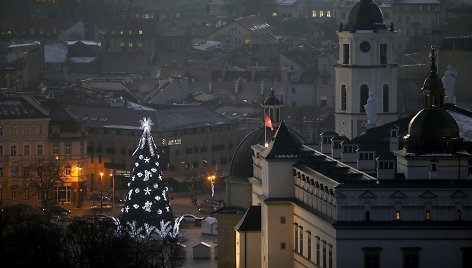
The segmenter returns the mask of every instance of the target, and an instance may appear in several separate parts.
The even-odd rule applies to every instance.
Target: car
[[[49,206],[47,209],[49,213],[49,214],[53,215],[62,216],[69,216],[71,212],[70,210],[58,205],[52,205],[54,206]],[[45,207],[44,209],[43,207],[43,211],[46,211]]]
[[[103,203],[91,206],[91,209],[112,209],[112,204],[107,202],[103,202]]]
[[[89,195],[89,199],[92,200],[98,200],[96,201],[104,200],[108,200],[108,197],[105,196],[99,193],[92,193]]]

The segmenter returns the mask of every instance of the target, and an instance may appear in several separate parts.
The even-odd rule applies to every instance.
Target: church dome
[[[261,128],[256,129],[250,133],[240,142],[235,151],[231,160],[230,173],[229,175],[235,177],[247,178],[253,176],[253,171],[252,158],[253,152],[251,146],[258,144],[262,145],[266,142],[269,142],[272,138],[275,131],[273,132],[269,130],[264,130],[264,127],[259,127]],[[304,142],[302,137],[296,132],[288,127],[288,129],[292,137],[292,138],[300,144]],[[267,139],[264,138],[265,132],[267,135]]]
[[[383,20],[383,16],[381,11],[379,7],[371,0],[362,0],[355,4],[350,13],[346,27],[346,29],[351,31],[364,30],[388,30]]]
[[[435,51],[433,47],[431,54],[431,69],[430,76],[424,82],[422,90],[424,109],[418,112],[412,119],[409,124],[408,133],[405,137],[405,148],[407,152],[416,153],[435,153],[456,152],[462,150],[463,140],[459,135],[459,128],[457,123],[453,117],[443,108],[444,98],[444,90],[442,81],[437,75],[435,61]]]
[[[452,116],[446,111],[442,109],[423,109],[413,117],[409,124],[407,136],[405,138],[405,147],[407,152],[418,153],[428,153],[455,152],[460,151],[462,144],[462,139],[459,135],[459,129],[458,125]]]

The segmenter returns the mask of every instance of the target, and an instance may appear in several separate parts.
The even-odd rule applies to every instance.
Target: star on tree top
[[[154,124],[150,118],[145,118],[145,117],[141,120],[140,121],[141,125],[141,129],[145,130],[143,131],[146,132],[150,132],[151,130],[151,128]]]

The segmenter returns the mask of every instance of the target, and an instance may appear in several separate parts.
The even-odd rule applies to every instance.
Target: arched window
[[[341,87],[341,110],[344,111],[346,110],[347,94],[347,89],[346,89],[347,87],[344,83]]]
[[[360,88],[360,111],[361,113],[365,113],[365,110],[364,105],[368,103],[367,102],[369,95],[369,87],[367,85],[363,84]]]
[[[384,84],[383,87],[383,112],[389,112],[389,86],[388,84]]]

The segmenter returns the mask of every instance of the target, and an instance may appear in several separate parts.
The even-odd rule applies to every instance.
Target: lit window
[[[431,214],[429,210],[427,210],[425,214],[425,220],[430,220],[431,218]]]
[[[331,13],[328,9],[328,11],[326,11],[326,17],[331,17]]]
[[[400,215],[400,211],[396,211],[395,214],[395,220],[400,220],[401,219]]]
[[[317,17],[317,11],[316,10],[312,10],[312,17]]]
[[[138,33],[140,35],[144,34],[143,33],[143,30],[139,30]]]
[[[274,11],[272,14],[273,17],[276,17],[277,15],[276,11],[275,13]]]
[[[324,16],[324,12],[323,11],[319,11],[319,17],[323,17]]]
[[[134,46],[134,42],[131,42],[131,40],[128,44],[129,49],[130,48],[133,48]]]
[[[124,47],[124,45],[125,45],[123,41],[120,42],[120,47]]]
[[[71,174],[71,167],[69,166],[67,166],[65,172],[67,176],[70,176]]]
[[[121,29],[120,34],[123,35],[124,33],[123,29],[122,31]]]
[[[460,209],[456,210],[456,219],[457,221],[461,221],[462,219],[462,213]]]

